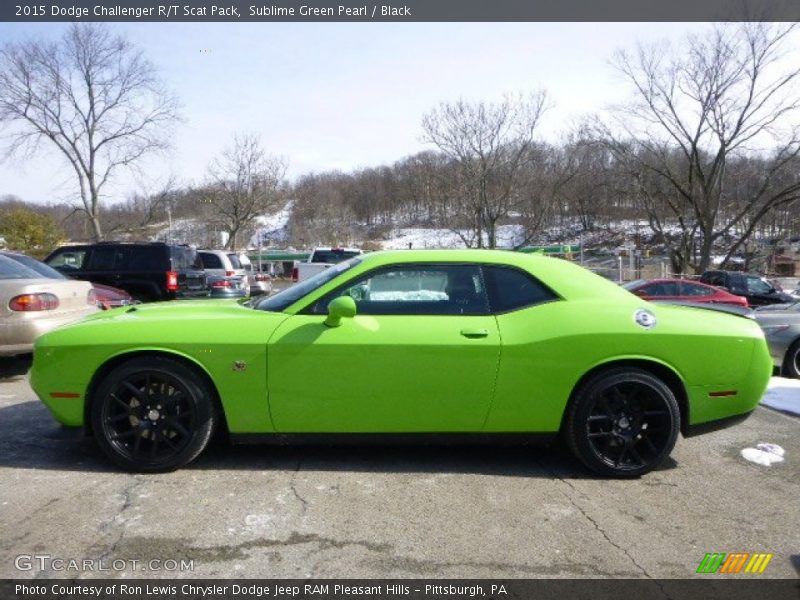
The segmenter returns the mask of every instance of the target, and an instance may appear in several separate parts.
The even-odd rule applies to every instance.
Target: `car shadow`
[[[561,443],[555,442],[549,445],[461,444],[457,445],[427,444],[404,444],[334,445],[330,444],[276,445],[230,445],[221,440],[216,440],[197,460],[186,468],[191,470],[262,471],[329,471],[391,473],[453,473],[515,477],[589,479],[597,478],[581,466]],[[90,437],[85,436],[82,430],[59,426],[40,402],[28,401],[0,407],[0,467],[24,469],[90,472],[115,472],[119,470],[108,461]],[[675,460],[668,459],[660,470],[670,469],[676,466]]]

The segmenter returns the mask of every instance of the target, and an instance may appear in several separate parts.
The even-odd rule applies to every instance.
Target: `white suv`
[[[271,281],[267,275],[253,273],[252,263],[244,253],[230,251],[202,249],[198,251],[207,275],[221,277],[236,278],[242,287],[247,287],[250,295],[270,294],[271,290]]]

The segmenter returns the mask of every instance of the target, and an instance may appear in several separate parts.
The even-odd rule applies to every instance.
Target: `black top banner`
[[[789,22],[800,21],[800,3],[796,0],[378,0],[280,0],[257,2],[253,0],[206,0],[169,3],[163,0],[51,0],[47,2],[4,0],[0,3],[0,21],[41,22],[53,21],[184,22],[326,22],[514,22],[635,22],[776,21]]]

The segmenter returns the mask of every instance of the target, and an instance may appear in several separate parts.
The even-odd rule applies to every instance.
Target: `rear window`
[[[348,251],[341,249],[333,249],[329,250],[316,250],[312,255],[310,263],[321,263],[336,264],[362,254],[358,251]]]
[[[196,249],[188,246],[176,246],[171,247],[172,265],[172,269],[177,271],[182,270],[203,269],[203,263],[199,254]]]
[[[1,255],[0,256],[0,280],[25,279],[37,279],[42,277],[37,272],[16,261]]]
[[[43,277],[53,279],[66,279],[66,277],[51,267],[37,260],[25,255],[17,254],[5,254],[6,257],[17,262],[34,271]]]

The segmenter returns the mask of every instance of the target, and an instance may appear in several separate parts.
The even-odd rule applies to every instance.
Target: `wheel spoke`
[[[647,463],[641,456],[636,449],[633,443],[632,443],[625,447],[630,453],[635,460],[637,460],[640,465],[644,465]]]
[[[623,447],[620,453],[616,459],[614,463],[614,466],[618,468],[621,464],[622,460],[627,453],[628,451],[628,446],[623,446]]]
[[[137,433],[135,429],[131,429],[122,433],[118,432],[114,433],[110,436],[109,436],[111,440],[122,440],[131,437]]]
[[[153,432],[152,437],[150,452],[151,459],[157,457],[157,449],[159,441],[159,435],[155,432]]]
[[[122,381],[122,385],[132,393],[136,398],[140,400],[145,400],[141,390],[137,387],[128,381]]]
[[[593,432],[588,434],[589,439],[590,438],[599,438],[617,435],[613,432],[609,431],[610,432]]]
[[[136,437],[134,442],[134,446],[133,447],[132,452],[134,456],[138,454],[140,449],[142,437],[142,432],[140,431]]]
[[[179,446],[174,443],[170,438],[168,435],[164,434],[161,439],[173,450],[178,450]]]
[[[606,421],[613,420],[613,417],[612,417],[608,415],[592,415],[587,418],[588,422],[602,421]]]
[[[119,414],[113,417],[109,417],[107,420],[107,423],[116,423],[125,420],[129,420],[131,417],[130,410],[129,412],[121,414]]]
[[[647,435],[643,436],[642,440],[653,454],[656,455],[658,454],[658,451],[656,447],[653,443]]]
[[[166,421],[167,424],[171,426],[171,428],[185,437],[189,437],[190,433],[183,425],[173,418],[168,418]]]
[[[118,404],[122,407],[129,413],[131,412],[132,408],[130,405],[122,400],[113,393],[111,393],[110,396],[114,402]]]

